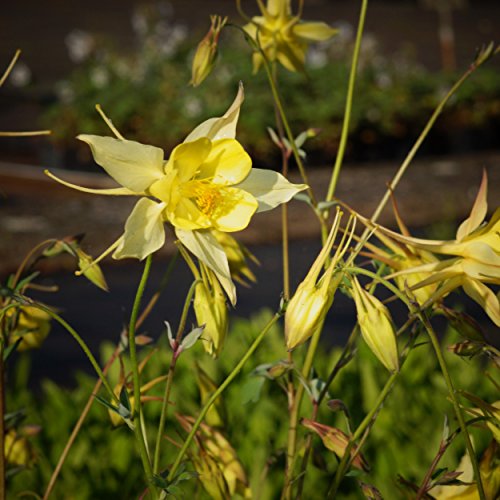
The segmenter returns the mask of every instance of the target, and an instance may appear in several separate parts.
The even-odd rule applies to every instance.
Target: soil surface
[[[0,163],[0,256],[0,275],[12,271],[26,253],[36,244],[48,238],[59,238],[85,233],[84,247],[89,254],[97,255],[111,244],[122,232],[124,223],[136,198],[89,195],[61,186],[44,175],[41,167]],[[483,168],[488,171],[490,209],[494,210],[500,199],[500,153],[492,152],[479,155],[417,160],[411,165],[396,191],[396,198],[404,221],[411,227],[420,227],[449,221],[453,223],[466,217],[471,207],[480,182]],[[347,165],[341,174],[337,192],[338,198],[366,216],[371,215],[398,167],[396,164],[372,164],[359,166]],[[278,209],[254,217],[249,227],[237,236],[247,244],[274,244],[280,241],[281,215]],[[319,226],[311,209],[302,202],[294,201],[289,204],[290,232],[291,239],[309,239],[319,236]],[[90,187],[113,187],[113,182],[107,175],[62,171],[57,174],[71,182]],[[318,199],[324,198],[329,181],[329,168],[311,170],[310,182]],[[387,207],[379,221],[385,225],[394,225],[394,219],[391,208]],[[165,254],[173,250],[170,243],[161,252]],[[301,182],[297,175],[292,174],[291,181]]]

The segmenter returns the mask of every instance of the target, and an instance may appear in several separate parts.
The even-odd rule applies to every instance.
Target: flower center
[[[224,201],[220,186],[216,186],[206,181],[192,180],[183,187],[183,193],[194,201],[199,209],[204,215],[211,216],[219,209],[220,209]]]

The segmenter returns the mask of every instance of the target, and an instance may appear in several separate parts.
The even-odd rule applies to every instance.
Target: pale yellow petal
[[[224,188],[224,195],[223,204],[219,210],[215,210],[212,216],[213,227],[221,231],[230,232],[239,231],[245,229],[248,225],[253,215],[256,211],[258,207],[258,203],[254,196],[243,190],[235,188]]]
[[[127,220],[125,226],[125,231],[118,247],[113,254],[113,258],[118,259],[131,257],[141,260],[156,251],[164,245],[165,239],[165,233],[162,214],[165,207],[165,203],[158,203],[147,198],[141,198],[135,206]]]
[[[203,164],[200,168],[196,178],[202,179],[209,178],[214,184],[233,185],[243,181],[248,175],[251,169],[252,163],[250,156],[245,151],[239,142],[233,139],[221,139],[213,142],[210,153]]]
[[[254,196],[257,200],[259,204],[257,212],[261,212],[270,210],[281,204],[289,201],[294,195],[308,188],[306,184],[292,184],[283,176],[276,172],[268,170],[252,168],[251,172],[246,179],[235,187],[245,190]]]
[[[469,217],[460,225],[457,231],[456,238],[459,241],[476,229],[483,221],[487,213],[487,188],[488,186],[486,170],[484,170],[483,173],[482,182]]]
[[[478,280],[469,279],[465,279],[462,286],[467,295],[477,302],[496,325],[500,327],[500,304],[498,298],[492,290]]]
[[[209,119],[197,126],[186,138],[184,142],[189,142],[204,137],[208,138],[213,141],[220,139],[230,138],[234,139],[236,135],[236,128],[241,105],[244,99],[243,84],[240,82],[237,96],[227,111],[222,117]]]
[[[293,71],[300,72],[304,70],[305,57],[307,48],[307,45],[298,41],[290,41],[286,43],[279,44],[277,48],[276,57],[281,64],[288,70]]]
[[[232,305],[236,305],[236,292],[234,284],[231,278],[227,257],[222,247],[217,240],[209,230],[204,230],[192,231],[176,228],[175,231],[178,238],[184,246],[213,271],[227,295]]]
[[[199,169],[201,165],[207,158],[212,148],[212,143],[206,136],[189,142],[185,142],[175,147],[169,159],[166,169],[167,175],[170,169],[177,171],[177,176],[180,182],[185,182],[192,178]]]
[[[135,195],[140,194],[125,188],[116,188],[102,189],[88,188],[77,185],[63,180],[55,175],[51,172],[45,169],[44,173],[49,177],[59,183],[67,187],[83,192],[94,194],[108,195],[123,196]]]
[[[293,28],[293,33],[297,36],[306,40],[317,41],[322,41],[326,40],[330,38],[338,33],[337,29],[332,28],[325,23],[321,22],[305,22],[296,24]]]
[[[194,202],[190,199],[185,197],[181,197],[174,210],[168,210],[167,213],[169,222],[177,228],[188,230],[204,229],[212,226],[212,222],[208,216],[204,214]]]
[[[284,17],[290,14],[291,11],[290,0],[268,0],[266,8],[268,14],[274,17]]]
[[[163,152],[160,148],[131,141],[92,135],[80,135],[76,137],[90,146],[95,161],[114,179],[123,186],[136,193],[142,193],[155,181],[163,176]]]

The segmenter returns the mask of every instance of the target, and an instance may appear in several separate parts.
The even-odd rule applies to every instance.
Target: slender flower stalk
[[[148,483],[153,476],[153,472],[147,448],[146,437],[143,432],[143,418],[141,401],[140,376],[136,348],[136,332],[137,320],[142,299],[151,268],[152,258],[150,254],[146,259],[143,271],[136,294],[134,301],[129,323],[128,334],[130,360],[132,371],[134,400],[136,404],[134,411],[134,431],[138,445],[144,470],[146,474]],[[156,497],[156,491],[153,487],[153,493]]]
[[[425,313],[419,313],[419,317],[429,336],[438,360],[448,391],[449,396],[452,402],[456,417],[463,435],[467,451],[474,471],[474,475],[480,499],[486,500],[484,489],[480,472],[479,464],[472,443],[465,419],[463,410],[457,397],[457,392],[454,387],[446,362],[444,358],[438,338],[430,322]]]
[[[77,422],[74,427],[55,468],[52,474],[44,494],[43,500],[48,500],[57,480],[59,474],[62,468],[72,446],[90,410],[95,399],[93,394],[97,394],[103,382],[98,378],[90,396]],[[179,254],[177,252],[171,259],[167,268],[163,276],[159,287],[157,291],[151,298],[143,310],[135,326],[139,327],[149,315],[168,283]],[[121,339],[103,369],[103,373],[105,376],[124,348]],[[125,330],[121,334],[127,334]]]
[[[359,19],[350,72],[343,122],[339,146],[328,189],[326,197],[327,202],[331,201],[334,195],[343,161],[348,138],[353,98],[358,66],[359,56],[366,15],[368,0],[362,0],[362,4]],[[327,210],[324,215],[327,216]]]
[[[281,316],[282,312],[280,311],[273,316],[256,338],[243,356],[223,382],[207,401],[201,410],[194,424],[176,458],[169,472],[167,480],[171,482],[174,478],[180,464],[206,414],[212,405],[231,383],[239,373],[248,360],[258,347],[268,332]]]
[[[162,437],[164,431],[168,407],[171,389],[175,372],[177,361],[179,357],[175,351],[174,351],[170,362],[162,405],[155,446],[153,465],[153,473],[157,474],[159,470],[160,460],[160,456]],[[196,279],[191,286],[186,297],[175,339],[176,345],[179,345],[183,334],[190,306],[198,281]]]

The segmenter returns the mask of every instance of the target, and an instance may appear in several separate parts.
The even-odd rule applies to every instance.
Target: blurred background
[[[84,2],[18,0],[3,7],[0,23],[0,65],[5,69],[18,47],[23,54],[0,92],[0,130],[11,131],[49,128],[53,135],[33,138],[0,138],[0,276],[6,276],[32,246],[46,238],[86,233],[84,249],[96,256],[120,234],[133,201],[75,193],[44,177],[43,168],[65,170],[61,175],[77,184],[99,187],[112,185],[92,160],[87,146],[74,139],[80,133],[108,134],[94,107],[99,102],[125,137],[171,150],[197,123],[223,112],[233,99],[239,79],[245,83],[246,99],[239,124],[239,138],[259,167],[277,168],[279,155],[265,128],[273,126],[273,109],[264,74],[252,75],[250,49],[236,30],[227,29],[222,36],[219,61],[212,75],[196,90],[188,86],[191,62],[196,46],[209,27],[209,14],[230,15],[230,21],[241,24],[233,0],[177,0],[152,2],[88,0]],[[444,93],[474,59],[477,50],[497,36],[500,5],[496,0],[370,0],[362,48],[349,144],[337,195],[368,216]],[[452,237],[456,223],[468,214],[480,182],[482,169],[487,168],[490,181],[490,209],[495,207],[500,196],[499,138],[500,124],[500,57],[473,75],[451,102],[424,144],[397,193],[403,220],[425,236]],[[307,76],[280,72],[280,85],[295,134],[314,126],[320,133],[305,145],[312,183],[321,199],[338,146],[350,61],[360,4],[351,0],[306,0],[303,19],[324,21],[341,30],[330,42],[313,45],[308,53]],[[113,294],[106,295],[61,269],[73,269],[75,263],[60,261],[46,282],[61,285],[63,291],[49,299],[68,311],[67,318],[99,343],[103,335],[116,336],[130,304],[140,267],[135,263],[105,268]],[[272,280],[241,292],[237,314],[246,315],[264,305],[276,306],[281,289],[279,233],[280,213],[263,214],[241,236],[263,263],[254,273]],[[318,250],[316,221],[297,201],[290,205],[293,286],[303,277]],[[75,362],[68,353],[73,340],[56,340],[48,351],[56,364],[64,354],[68,366]],[[150,323],[156,325],[181,306],[173,299]],[[243,9],[250,15],[257,13],[254,0],[242,0]],[[389,209],[382,218],[383,224],[394,224]],[[169,256],[173,250],[172,237],[161,255]],[[88,309],[101,318],[98,332]],[[188,275],[180,273],[175,282],[187,283]],[[298,180],[292,167],[291,180]],[[348,319],[353,311],[342,311]]]

